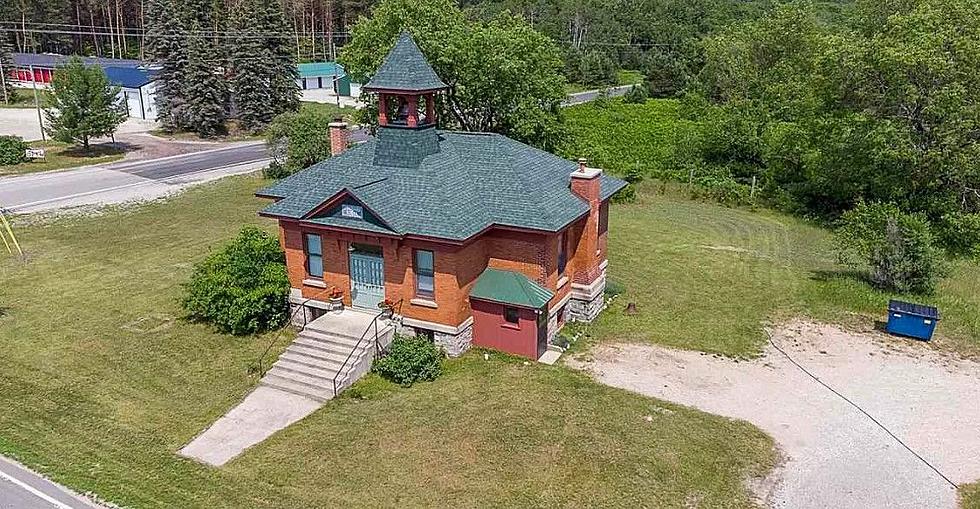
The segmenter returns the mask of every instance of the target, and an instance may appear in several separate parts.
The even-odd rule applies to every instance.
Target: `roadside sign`
[[[28,148],[25,152],[26,158],[31,160],[40,159],[45,159],[45,150],[40,148],[38,149]]]

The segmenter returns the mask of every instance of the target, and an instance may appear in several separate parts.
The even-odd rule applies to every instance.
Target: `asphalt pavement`
[[[563,101],[562,106],[569,106],[586,103],[595,100],[601,93],[606,93],[611,97],[617,97],[625,95],[634,85],[625,85],[601,89],[592,90],[568,94],[567,100]]]
[[[48,480],[12,461],[0,456],[0,509],[100,509],[101,507],[71,492],[65,488]]]
[[[0,178],[0,208],[11,213],[39,212],[78,206],[96,206],[159,198],[187,186],[231,175],[255,171],[268,163],[269,159],[265,143],[259,142],[143,161],[123,162],[59,171]]]

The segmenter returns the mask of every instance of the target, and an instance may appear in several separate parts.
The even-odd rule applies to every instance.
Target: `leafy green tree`
[[[335,118],[318,108],[306,108],[296,112],[288,112],[277,116],[267,129],[266,141],[275,162],[288,174],[305,168],[331,157],[330,144],[328,136],[329,125]]]
[[[706,39],[703,46],[704,66],[699,76],[700,94],[686,100],[688,117],[702,126],[693,154],[701,165],[736,178],[758,176],[767,195],[804,213],[835,217],[861,200],[895,202],[905,210],[923,211],[933,222],[952,212],[973,213],[980,211],[980,72],[980,15],[969,0],[919,0],[888,2],[860,2],[858,31],[826,25],[810,3],[785,4],[758,21],[736,25]]]
[[[148,60],[158,66],[155,99],[158,120],[166,130],[173,131],[186,124],[183,117],[186,100],[184,93],[183,80],[186,67],[187,50],[186,46],[187,40],[180,12],[176,0],[149,0],[146,7],[146,30],[145,41]]]
[[[563,135],[559,119],[559,107],[564,94],[560,52],[554,43],[521,19],[505,13],[486,22],[468,21],[461,10],[450,0],[384,0],[374,9],[372,18],[361,18],[353,28],[352,40],[341,50],[340,61],[355,79],[364,81],[378,68],[400,32],[407,30],[412,34],[436,72],[451,88],[438,103],[441,122],[465,130],[498,132],[544,148],[555,147]]]
[[[80,143],[87,151],[91,138],[111,135],[127,116],[118,87],[111,86],[103,70],[97,66],[85,66],[80,59],[76,57],[57,69],[51,83],[51,95],[50,106],[44,111],[48,126],[44,129],[53,139],[67,143]]]
[[[911,214],[903,212],[897,205],[880,203],[868,204],[862,202],[843,215],[835,235],[835,241],[840,261],[849,266],[860,269],[868,268],[871,282],[884,289],[904,293],[932,293],[944,270],[942,252],[934,246],[934,241],[928,222],[922,214]]]

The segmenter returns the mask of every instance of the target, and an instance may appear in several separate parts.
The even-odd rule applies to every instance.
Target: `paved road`
[[[586,103],[595,100],[598,96],[604,92],[607,92],[609,96],[616,97],[625,95],[634,85],[626,85],[622,86],[612,87],[605,89],[600,89],[568,94],[567,100],[563,101],[562,106],[569,106]]]
[[[63,487],[45,479],[16,463],[0,456],[0,509],[96,509],[100,507],[67,490]]]
[[[159,198],[187,186],[230,175],[254,171],[268,163],[268,155],[264,143],[259,142],[145,161],[123,162],[64,171],[0,178],[0,207],[14,213],[38,212],[70,207],[121,203],[129,201]]]

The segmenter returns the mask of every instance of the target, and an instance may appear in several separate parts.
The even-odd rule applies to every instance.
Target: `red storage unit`
[[[547,348],[547,305],[554,293],[517,272],[487,268],[478,279],[470,293],[470,301],[473,319],[473,345],[499,350],[537,360]]]

